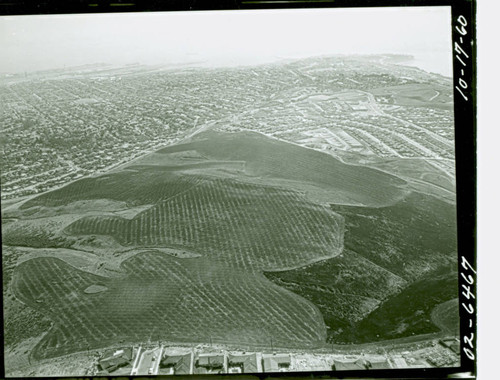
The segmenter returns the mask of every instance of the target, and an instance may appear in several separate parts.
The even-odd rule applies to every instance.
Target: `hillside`
[[[292,187],[264,185],[242,170],[254,164],[233,158],[209,160],[201,147],[198,153],[177,154],[159,153],[120,170],[97,177],[82,179],[60,189],[36,197],[10,212],[11,220],[4,227],[4,244],[30,249],[30,259],[16,266],[12,275],[12,291],[15,296],[55,324],[33,351],[38,358],[55,356],[91,347],[101,347],[119,341],[134,342],[147,340],[155,333],[162,339],[195,342],[214,341],[266,346],[272,334],[274,343],[284,346],[319,346],[327,337],[323,319],[316,306],[303,298],[267,280],[261,271],[290,269],[338,255],[343,249],[344,220],[327,205],[314,202]],[[281,154],[291,154],[306,149],[293,146]],[[274,145],[263,143],[262,155]],[[75,256],[80,249],[81,261]],[[259,144],[266,139],[258,136]],[[243,145],[247,137],[241,135]]]
[[[342,250],[343,226],[343,219],[326,207],[312,203],[293,191],[287,191],[277,188],[240,183],[229,179],[214,180],[197,177],[199,183],[176,196],[168,197],[130,219],[111,216],[84,217],[67,226],[65,232],[70,235],[107,235],[113,237],[123,246],[144,247],[181,247],[230,265],[250,271],[257,269],[275,269],[298,266],[319,259],[337,255]]]
[[[437,327],[426,320],[434,307],[456,296],[450,265],[456,261],[456,243],[454,206],[431,196],[410,191],[404,179],[376,169],[344,163],[327,154],[250,132],[227,133],[208,131],[195,136],[187,143],[168,147],[107,174],[83,179],[32,199],[8,213],[9,222],[3,225],[3,244],[28,250],[30,256],[12,269],[11,293],[35,311],[37,320],[53,322],[53,326],[33,350],[36,357],[43,358],[124,342],[131,343],[157,339],[192,343],[213,341],[252,346],[268,346],[271,336],[275,344],[284,347],[322,347],[328,342],[363,342],[435,331]],[[422,280],[436,272],[441,292],[428,302],[400,303],[400,298],[422,295],[428,283]],[[7,310],[8,326],[15,326],[13,310]],[[407,306],[397,309],[394,303]]]
[[[455,209],[452,205],[431,196],[413,193],[391,207],[373,208],[331,205],[332,209],[344,217],[346,229],[344,240],[345,249],[341,255],[309,266],[288,271],[266,272],[268,278],[306,298],[319,307],[329,328],[329,337],[333,342],[359,343],[403,337],[439,331],[439,326],[430,322],[432,309],[444,302],[456,298],[458,293],[456,254],[457,245],[454,218]],[[456,308],[447,325],[456,324],[458,312]]]
[[[177,153],[195,151],[207,159],[238,161],[244,161],[246,174],[255,177],[264,178],[272,183],[288,186],[299,191],[308,191],[312,189],[323,194],[325,202],[332,203],[343,203],[376,207],[393,203],[404,196],[406,182],[395,176],[373,169],[362,166],[347,165],[327,154],[270,138],[258,133],[249,132],[227,133],[209,131],[197,135],[195,140],[186,144],[181,144],[163,149],[158,152],[167,155]]]
[[[325,339],[325,330],[322,318],[318,311],[306,301],[258,276],[232,270],[204,259],[178,259],[152,252],[134,256],[122,264],[123,277],[112,279],[91,274],[77,269],[56,258],[45,258],[33,259],[19,265],[14,279],[13,288],[17,297],[30,306],[39,310],[56,324],[37,346],[34,352],[35,358],[53,357],[72,352],[109,345],[121,341],[132,344],[150,339],[195,343],[209,340],[250,345],[267,345],[271,336],[276,344],[303,346],[318,344]],[[98,284],[103,291],[95,293],[85,290]]]

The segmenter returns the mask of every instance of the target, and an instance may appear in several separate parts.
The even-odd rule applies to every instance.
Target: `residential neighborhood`
[[[446,78],[405,66],[387,65],[383,57],[354,58],[343,57],[293,61],[285,65],[265,65],[248,68],[203,69],[199,68],[172,69],[167,67],[131,65],[124,67],[88,66],[69,73],[63,69],[0,77],[0,99],[5,109],[0,118],[2,125],[2,199],[11,199],[43,192],[87,176],[96,175],[163,147],[176,143],[200,130],[210,128],[228,131],[251,130],[332,154],[341,158],[349,151],[382,158],[431,159],[433,165],[451,178],[454,174],[454,150],[452,92]]]
[[[193,347],[186,346],[146,345],[118,348],[101,352],[94,369],[89,370],[93,374],[103,376],[111,375],[118,376],[130,375],[134,376],[155,375],[217,374],[266,373],[293,372],[370,370],[401,368],[425,368],[451,366],[459,362],[459,341],[455,338],[443,338],[415,344],[410,344],[396,348],[374,352],[373,349],[359,350],[357,354],[336,352],[328,353],[324,351],[312,352],[266,352],[260,351],[250,352],[234,350],[220,346],[200,345]]]

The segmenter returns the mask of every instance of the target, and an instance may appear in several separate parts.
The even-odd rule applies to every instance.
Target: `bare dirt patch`
[[[93,284],[94,285],[91,285],[84,290],[84,293],[88,294],[92,294],[104,292],[108,290],[108,289],[106,286]]]

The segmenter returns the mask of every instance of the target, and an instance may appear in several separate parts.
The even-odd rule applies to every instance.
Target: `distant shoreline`
[[[129,63],[92,63],[79,65],[48,68],[34,71],[23,70],[15,72],[10,72],[4,71],[0,72],[0,76],[6,79],[10,77],[58,74],[60,75],[76,73],[85,74],[102,71],[110,71],[122,69],[135,69],[139,67],[148,67],[152,70],[198,69],[226,69],[246,67],[255,67],[267,65],[285,64],[291,62],[305,59],[320,58],[327,58],[360,56],[369,57],[384,56],[398,58],[403,60],[393,62],[389,59],[387,63],[393,65],[407,66],[414,67],[433,74],[438,74],[450,78],[452,77],[452,52],[450,51],[448,60],[449,64],[447,67],[441,65],[436,65],[436,61],[442,63],[447,60],[442,58],[448,53],[443,52],[415,53],[409,52],[345,54],[335,54],[321,55],[306,57],[277,57],[273,60],[258,62],[250,62],[247,64],[238,63],[230,64],[219,64],[208,61],[189,61],[183,62]],[[440,55],[439,59],[435,59],[436,54]]]

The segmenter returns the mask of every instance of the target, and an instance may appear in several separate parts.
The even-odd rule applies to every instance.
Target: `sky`
[[[245,11],[174,12],[15,16],[0,16],[0,73],[10,73],[51,69],[97,63],[120,64],[136,63],[147,64],[179,64],[193,62],[203,62],[210,66],[233,66],[258,64],[293,58],[302,58],[321,55],[399,53],[411,54],[417,57],[418,65],[426,70],[451,76],[451,8],[447,7],[415,7],[259,10]]]

